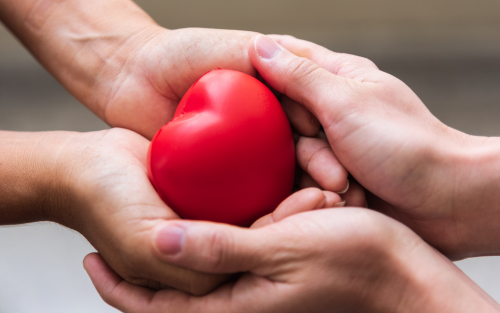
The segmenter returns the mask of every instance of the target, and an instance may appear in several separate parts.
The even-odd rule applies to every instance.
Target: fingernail
[[[343,194],[345,193],[349,190],[350,184],[348,180],[346,188],[344,190],[337,192],[339,194]]]
[[[173,255],[179,253],[182,249],[184,244],[185,238],[185,233],[184,229],[178,226],[174,225],[169,225],[159,230],[156,236],[156,248],[159,253],[166,255]]]
[[[346,205],[346,201],[344,200],[338,203],[334,204],[334,207],[344,207]]]
[[[256,39],[254,44],[257,55],[258,55],[263,58],[268,60],[272,59],[281,51],[282,51],[281,47],[273,40],[269,37],[264,35],[259,35]]]

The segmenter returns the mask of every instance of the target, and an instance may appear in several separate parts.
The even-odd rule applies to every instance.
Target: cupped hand
[[[161,200],[148,179],[146,167],[146,159],[149,141],[143,137],[131,131],[122,129],[111,130],[85,134],[78,134],[71,147],[67,148],[69,165],[64,178],[70,210],[60,210],[55,221],[81,232],[115,271],[129,282],[154,289],[175,288],[196,295],[205,294],[227,279],[228,276],[204,274],[174,266],[158,258],[151,243],[152,232],[155,227],[166,220],[180,218]]]
[[[194,82],[207,72],[218,68],[238,70],[253,76],[258,75],[248,57],[247,46],[256,33],[244,31],[193,28],[170,30],[155,25],[146,28],[123,44],[113,55],[96,77],[93,94],[81,97],[81,101],[111,126],[129,129],[151,139],[158,129],[171,120],[179,102],[185,93]],[[333,169],[323,175],[333,174],[327,186],[328,190],[342,193],[347,190],[347,172],[339,162]],[[301,106],[296,105],[284,97],[281,102],[286,110],[301,110]],[[320,185],[312,183],[309,176],[305,176],[297,186],[301,188]],[[322,151],[312,164],[318,164],[332,158]],[[314,118],[310,127],[319,127],[318,121]]]
[[[215,223],[182,221],[166,222],[156,228],[155,244],[159,256],[166,261],[202,272],[223,274],[244,272],[237,280],[225,284],[206,296],[194,297],[175,290],[153,291],[130,284],[115,274],[98,254],[91,254],[84,260],[84,265],[100,295],[107,303],[124,312],[228,313],[233,312],[261,313],[338,312],[438,312],[449,311],[460,312],[475,311],[494,312],[498,307],[493,300],[480,290],[452,263],[438,253],[403,225],[377,212],[365,209],[343,208],[303,211],[321,207],[329,196],[316,189],[306,189],[295,194],[275,211],[273,218],[265,217],[258,228],[248,229]]]
[[[127,41],[122,48],[112,57],[118,61],[109,61],[96,80],[96,93],[86,103],[91,103],[91,109],[110,125],[132,130],[150,139],[158,129],[171,119],[181,98],[193,83],[208,71],[220,68],[237,70],[253,76],[258,75],[248,57],[247,46],[256,33],[244,31],[193,28],[173,30],[168,30],[161,27],[151,27],[142,31],[140,38]],[[329,176],[330,180],[324,187],[315,183],[309,183],[310,177],[306,174],[302,180],[297,180],[299,188],[314,187],[322,187],[332,191],[342,193],[348,189],[347,172],[337,161],[335,166],[330,166],[323,176]],[[315,154],[311,168],[323,172],[319,165],[328,160],[335,160],[335,155],[328,155],[327,150]],[[285,96],[281,101],[286,110],[300,109],[300,106],[291,107]],[[360,205],[356,198],[350,205]],[[317,120],[313,118],[313,126],[318,126]],[[141,41],[138,49],[136,39]],[[116,64],[121,65],[117,69]],[[346,197],[351,198],[349,193]]]
[[[355,56],[333,52],[314,44],[287,36],[272,36],[279,44],[265,36],[259,36],[249,47],[249,55],[253,65],[270,85],[287,97],[288,114],[294,127],[308,136],[319,134],[311,119],[311,113],[317,118],[323,127],[326,138],[304,138],[302,149],[298,149],[298,159],[305,159],[315,150],[314,145],[330,145],[322,151],[335,155],[357,181],[372,194],[368,196],[370,207],[381,211],[405,223],[426,240],[452,258],[459,258],[498,251],[492,244],[496,239],[485,240],[484,236],[492,233],[495,223],[491,221],[492,212],[488,211],[488,200],[492,203],[491,194],[482,190],[485,186],[481,181],[488,173],[475,171],[472,166],[485,159],[482,147],[486,140],[481,141],[448,127],[435,118],[411,89],[398,79],[381,71],[369,60]],[[314,169],[309,171],[313,179],[325,188],[330,180],[323,174],[329,170],[325,162],[321,171]],[[335,162],[328,162],[335,167]]]
[[[104,66],[96,80],[93,94],[81,100],[96,114],[113,127],[120,127],[132,130],[151,139],[158,129],[171,119],[180,100],[184,94],[195,81],[208,71],[220,68],[237,70],[255,76],[256,72],[249,61],[246,47],[255,33],[243,31],[191,28],[187,29],[168,30],[158,26],[153,26],[142,30],[140,35],[126,41],[123,45]]]
[[[111,268],[128,282],[155,289],[175,288],[194,295],[201,295],[210,291],[228,279],[228,275],[205,274],[171,265],[158,254],[153,241],[156,227],[167,220],[181,219],[160,198],[149,181],[146,168],[146,160],[149,141],[141,136],[129,130],[115,128],[107,131],[83,134],[77,134],[70,147],[66,147],[65,157],[60,159],[67,160],[62,181],[67,190],[66,195],[70,210],[61,210],[55,214],[55,221],[74,229],[83,234],[107,262]],[[326,207],[341,206],[345,204],[337,193],[308,188],[302,191],[299,196],[293,195],[283,202],[275,212],[261,218],[251,227],[260,227],[298,212]],[[351,191],[355,199],[365,199],[362,192]]]

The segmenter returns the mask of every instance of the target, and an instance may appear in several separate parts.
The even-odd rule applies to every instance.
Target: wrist
[[[50,202],[51,206],[47,213],[47,220],[58,223],[67,227],[75,230],[83,234],[85,229],[90,225],[96,225],[91,220],[93,212],[92,208],[100,206],[99,190],[103,187],[97,179],[96,172],[104,176],[108,173],[105,172],[106,165],[101,158],[106,146],[103,139],[110,130],[104,130],[95,132],[81,133],[62,133],[66,136],[65,140],[58,143],[59,147],[58,156],[54,163],[53,167],[57,169],[57,189],[51,193],[58,195],[55,200]]]
[[[416,231],[422,238],[449,258],[455,260],[473,256],[500,254],[500,245],[495,244],[500,241],[500,232],[497,227],[500,222],[500,199],[496,199],[500,194],[496,189],[500,184],[500,164],[498,156],[500,152],[500,140],[496,138],[477,137],[468,135],[443,125],[435,132],[440,135],[431,134],[427,142],[421,151],[418,168],[413,168],[407,175],[417,181],[412,186],[411,192],[414,205],[403,202],[396,204],[405,209],[411,223],[401,220]]]
[[[40,221],[56,221],[61,210],[67,203],[67,195],[68,189],[64,179],[65,174],[69,165],[66,156],[67,147],[72,143],[76,133],[62,132],[51,132],[29,133],[0,131],[0,168],[0,224],[16,224]]]
[[[401,297],[400,302],[394,312],[424,312],[428,313],[453,312],[500,312],[500,306],[487,294],[468,277],[454,264],[448,259],[424,242],[422,240],[420,245],[414,248],[411,254],[400,255],[400,262],[405,262],[405,271],[408,284],[405,294]]]
[[[500,138],[468,136],[467,140],[459,144],[454,160],[449,166],[450,177],[455,191],[453,201],[451,197],[449,202],[453,204],[453,215],[455,219],[454,232],[457,239],[454,247],[452,247],[454,259],[460,259],[473,256],[500,255],[500,231],[498,227],[500,220]]]
[[[101,62],[92,75],[92,83],[82,92],[81,101],[92,111],[103,120],[112,126],[116,127],[114,121],[109,119],[109,112],[106,116],[108,105],[114,101],[126,102],[130,99],[117,99],[115,96],[123,86],[125,81],[135,74],[136,66],[140,70],[145,70],[142,66],[137,66],[138,62],[143,61],[137,58],[141,51],[161,40],[161,36],[156,36],[169,30],[154,24],[141,25],[129,30],[120,39],[116,38],[110,46],[105,48],[110,50],[107,58]],[[137,84],[141,84],[145,82],[138,81]],[[118,125],[127,128],[127,125]],[[83,58],[82,63],[87,63]]]
[[[419,237],[404,226],[392,220],[387,223],[388,218],[384,217],[386,220],[384,227],[385,236],[377,238],[371,245],[378,251],[376,257],[373,258],[374,266],[365,284],[361,290],[370,291],[365,293],[364,304],[364,311],[369,312],[408,312],[407,308],[413,307],[425,290],[421,285],[419,276],[423,270],[415,267],[415,258],[422,258],[427,255],[421,252],[421,247],[424,243]]]
[[[378,283],[370,289],[376,291],[366,299],[370,312],[424,312],[428,313],[439,312],[500,312],[500,306],[492,299],[450,261],[430,246],[408,228],[398,223],[394,223],[392,229],[392,240],[385,240],[383,252],[384,257],[381,265],[376,276]]]
[[[133,49],[139,49],[142,41],[146,40],[152,29],[160,28],[150,17],[131,0],[74,0],[66,1],[44,0],[38,1],[26,0],[12,1],[0,0],[0,18],[44,66],[52,74],[78,99],[101,117],[103,108],[92,98],[99,77],[105,75],[114,75],[106,68],[123,66],[129,53],[133,53]],[[118,53],[125,57],[115,57]],[[128,42],[134,41],[135,45]]]

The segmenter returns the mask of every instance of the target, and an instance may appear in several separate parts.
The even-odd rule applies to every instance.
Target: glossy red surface
[[[173,120],[161,128],[152,140],[148,155],[148,171],[150,179],[162,199],[183,218],[227,223],[242,226],[247,226],[260,217],[273,211],[279,203],[291,194],[294,176],[295,160],[294,144],[290,126],[285,114],[279,102],[270,90],[255,78],[243,73],[229,70],[215,70],[204,75],[189,89],[179,104]]]

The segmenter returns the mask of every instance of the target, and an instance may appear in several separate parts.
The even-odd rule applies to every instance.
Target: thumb
[[[264,264],[268,264],[269,260],[279,248],[274,239],[270,241],[269,229],[265,228],[253,230],[229,225],[206,222],[176,220],[178,221],[167,221],[157,226],[153,231],[153,238],[152,242],[154,250],[159,258],[169,263],[197,271],[216,274],[243,272],[250,271]]]
[[[306,58],[297,56],[279,45],[269,37],[264,35],[259,35],[251,43],[248,50],[251,62],[264,79],[273,88],[305,106],[310,111],[316,116],[325,128],[334,122],[335,112],[343,112],[349,105],[356,94],[354,91],[360,87],[361,83],[344,77],[338,76],[322,68],[317,64]]]

